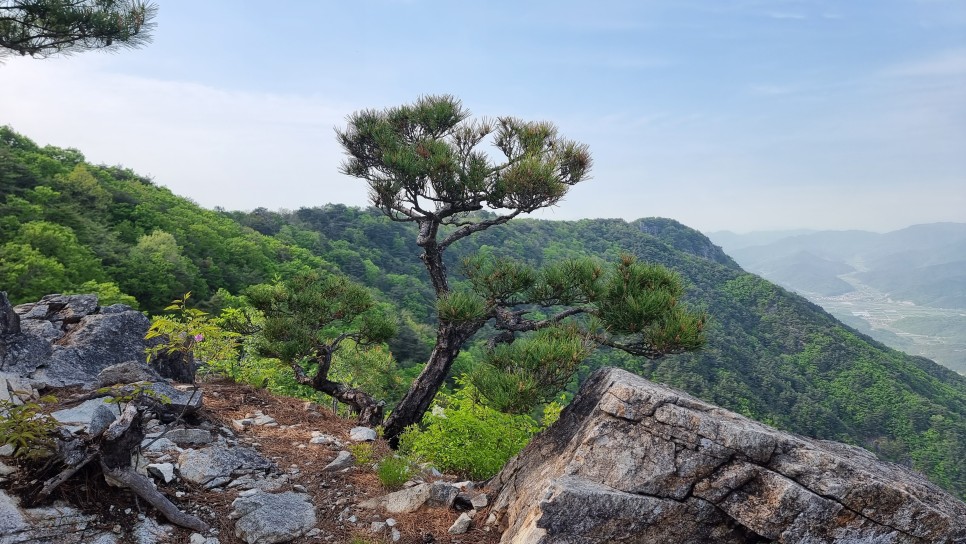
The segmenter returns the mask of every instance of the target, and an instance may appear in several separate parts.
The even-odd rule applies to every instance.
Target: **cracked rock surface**
[[[966,542],[966,504],[905,467],[882,461],[864,449],[833,442],[810,439],[777,430],[624,371],[606,368],[594,372],[556,424],[539,436],[493,480],[500,491],[493,508],[507,528],[501,542],[527,544],[558,543],[588,544],[620,541],[625,544],[655,542],[806,542],[945,543]]]

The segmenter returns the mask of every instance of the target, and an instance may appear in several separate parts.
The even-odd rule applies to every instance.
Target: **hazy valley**
[[[966,373],[966,224],[940,223],[916,226],[884,234],[860,231],[789,232],[761,232],[738,235],[727,232],[712,233],[708,236],[746,269],[799,293],[821,306],[845,323],[893,348],[932,359],[960,373]]]

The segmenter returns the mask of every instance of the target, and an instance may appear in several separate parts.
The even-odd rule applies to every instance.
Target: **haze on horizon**
[[[537,215],[548,219],[669,217],[704,232],[810,228],[891,231],[915,224],[966,219],[966,3],[956,0],[899,0],[836,2],[831,0],[657,1],[448,3],[440,0],[371,0],[347,3],[300,1],[278,2],[158,0],[160,11],[152,45],[114,55],[91,53],[49,60],[8,57],[0,69],[0,121],[40,143],[80,149],[93,163],[122,164],[207,207],[290,209],[334,203],[365,206],[365,184],[336,172],[342,157],[332,131],[354,110],[402,105],[422,94],[453,93],[476,115],[508,115],[555,122],[563,135],[589,144],[595,159],[594,179],[575,188],[561,206]]]

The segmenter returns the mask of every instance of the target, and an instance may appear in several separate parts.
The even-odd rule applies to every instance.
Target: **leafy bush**
[[[412,463],[408,458],[397,456],[391,456],[383,459],[377,465],[376,472],[382,486],[389,490],[395,490],[401,488],[404,483],[409,480],[412,470]]]
[[[40,402],[27,402],[17,405],[9,401],[0,401],[0,445],[12,445],[14,449],[13,453],[14,457],[33,458],[43,458],[49,456],[53,451],[54,445],[53,434],[58,427],[56,420],[48,414],[43,413],[41,403],[49,403],[56,402],[56,398],[51,396],[41,397]]]
[[[349,445],[347,448],[359,465],[367,465],[373,463],[375,459],[375,453],[372,444],[365,442]]]
[[[537,422],[527,415],[516,416],[502,413],[482,404],[477,390],[464,377],[456,381],[463,386],[453,394],[441,394],[436,408],[425,416],[422,429],[412,425],[400,438],[400,450],[412,457],[426,460],[442,471],[450,472],[475,480],[482,480],[495,475],[510,458],[521,450],[538,430]]]
[[[192,293],[188,292],[181,298],[174,301],[164,309],[169,315],[155,317],[145,337],[147,341],[158,337],[163,340],[146,349],[147,355],[152,360],[162,353],[181,353],[187,356],[194,356],[205,362],[216,364],[221,361],[236,359],[240,334],[223,330],[206,312],[186,306]]]

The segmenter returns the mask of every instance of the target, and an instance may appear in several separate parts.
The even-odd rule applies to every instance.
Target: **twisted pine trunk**
[[[406,393],[393,410],[384,427],[384,435],[393,449],[398,447],[399,437],[408,426],[418,423],[424,415],[447,376],[465,341],[483,326],[475,323],[460,325],[441,323],[438,332],[436,344],[424,369],[414,381]]]

